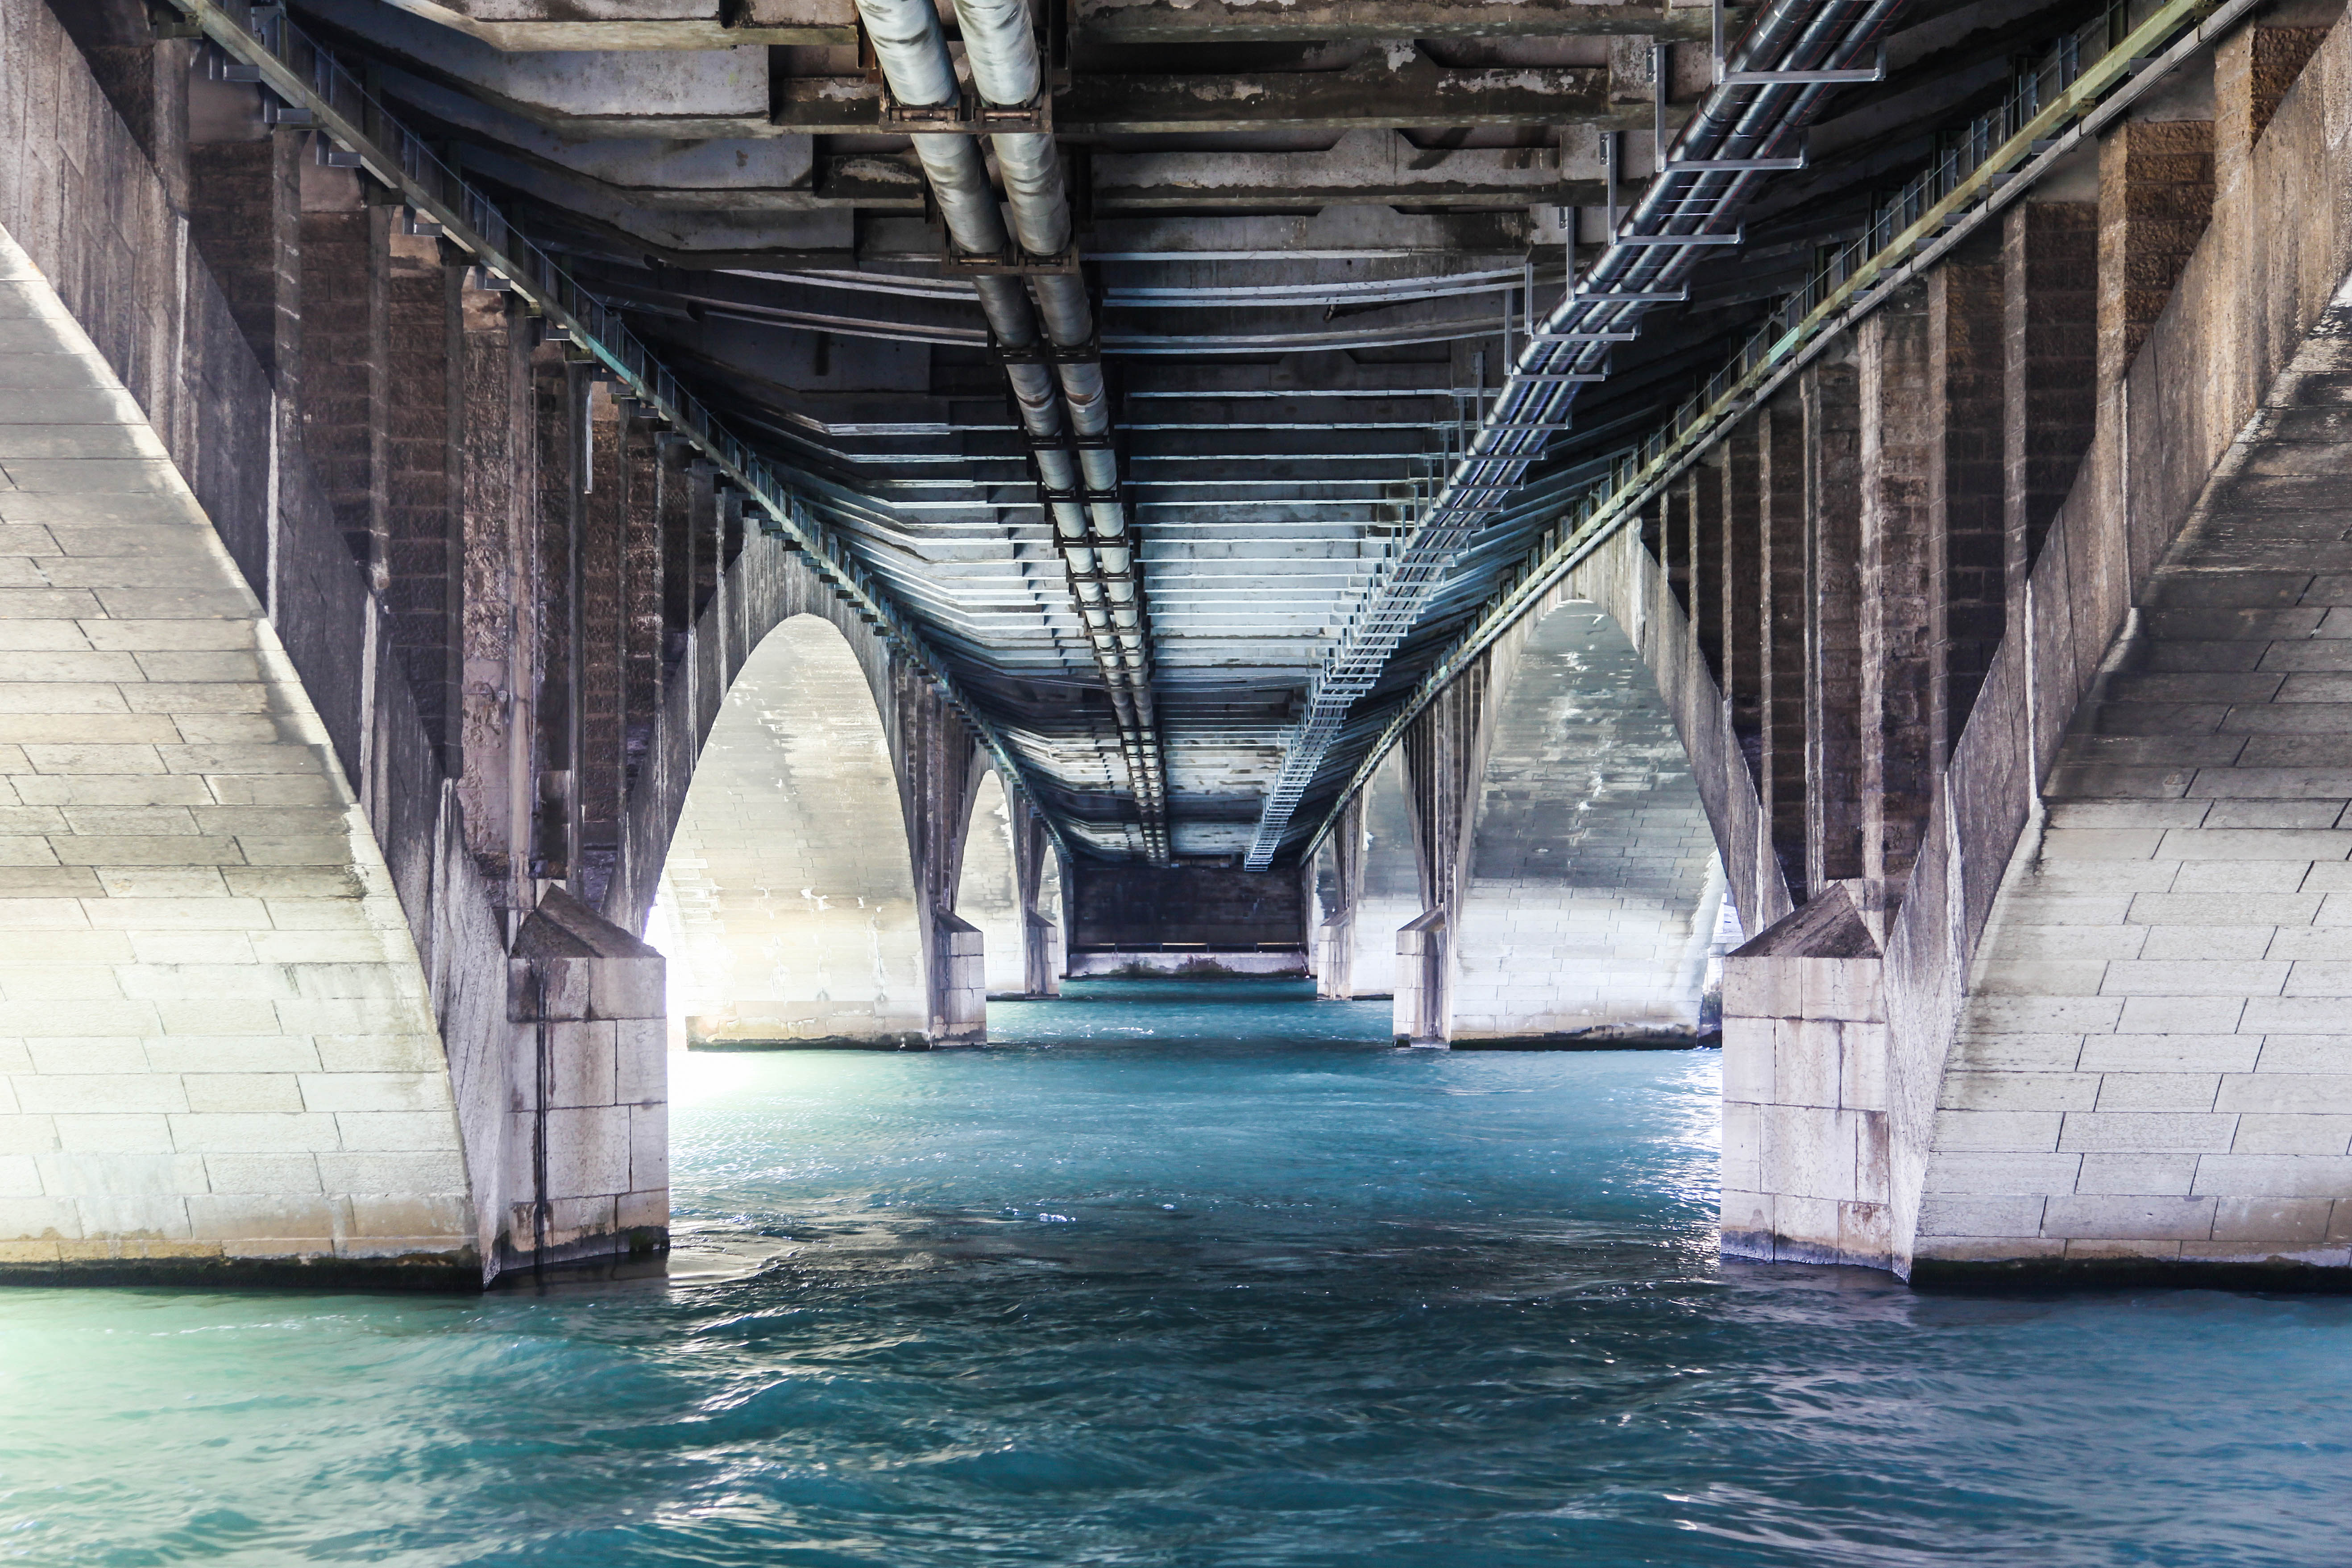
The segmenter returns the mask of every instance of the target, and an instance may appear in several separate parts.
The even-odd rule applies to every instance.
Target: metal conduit
[[[1170,857],[1163,761],[1152,696],[1150,634],[1129,521],[1122,501],[1093,311],[1082,278],[1072,272],[1040,272],[1030,277],[1035,301],[1018,276],[989,275],[973,279],[1019,407],[1075,601],[1110,696],[1148,858],[1161,862]],[[1010,235],[974,134],[930,132],[912,137],[955,249],[965,254],[999,258],[1017,247],[1030,257],[1059,257],[1072,246],[1073,221],[1053,135],[1037,130],[990,133],[1011,216]],[[955,104],[961,96],[951,59],[931,0],[857,0],[857,7],[890,93],[902,104],[925,108]],[[961,0],[957,12],[974,89],[991,109],[1013,110],[1042,102],[1045,83],[1024,0]]]
[[[1245,864],[1252,870],[1269,868],[1355,701],[1370,689],[1477,524],[1496,510],[1546,447],[1550,430],[1565,424],[1579,384],[1606,377],[1608,347],[1598,335],[1635,331],[1651,304],[1680,294],[1704,247],[1690,238],[1722,234],[1761,186],[1762,170],[1706,168],[1711,162],[1791,157],[1836,81],[1768,79],[1785,73],[1851,70],[1883,37],[1904,0],[1773,0],[1727,55],[1723,80],[1711,89],[1673,145],[1667,160],[1593,265],[1529,336],[1470,442],[1394,555],[1379,564],[1360,608],[1349,619],[1317,682],[1268,795]]]

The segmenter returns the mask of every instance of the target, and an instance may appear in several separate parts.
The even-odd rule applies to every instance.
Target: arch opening
[[[736,1049],[825,1045],[916,1047],[926,1043],[929,1012],[923,931],[904,818],[899,791],[885,731],[866,675],[841,631],[822,617],[803,614],[781,623],[749,654],[703,743],[665,867],[652,940],[670,957],[673,1028],[688,1048]]]
[[[1456,931],[1452,1031],[1458,1041],[1549,1037],[1693,1039],[1715,1027],[1706,998],[1725,899],[1725,874],[1691,761],[1651,669],[1614,619],[1591,601],[1567,601],[1529,626],[1496,673]]]

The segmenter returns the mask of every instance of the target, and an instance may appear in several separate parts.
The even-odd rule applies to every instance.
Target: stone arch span
[[[1717,818],[1669,693],[1637,643],[1645,607],[1597,598],[1614,584],[1555,591],[1500,638],[1411,724],[1332,834],[1318,886],[1327,910],[1322,948],[1326,995],[1392,994],[1397,1036],[1422,1045],[1702,1038],[1714,1026],[1705,989],[1726,894]]]
[[[1707,1029],[1702,992],[1724,887],[1705,805],[1675,721],[1633,642],[1600,605],[1574,600],[1557,603],[1499,649],[1454,946],[1451,1034],[1458,1041],[1553,1037],[1692,1039]]]
[[[986,992],[996,996],[1034,996],[1057,994],[1063,966],[1058,858],[1032,811],[1007,792],[992,766],[979,776],[969,811],[955,906],[958,915],[979,931]]]
[[[753,648],[725,695],[688,789],[667,864],[688,994],[675,999],[691,1047],[739,1047],[792,1044],[918,1044],[929,1027],[923,925],[904,823],[875,805],[898,794],[891,750],[865,675],[842,632],[820,617],[802,615],[783,621]]]

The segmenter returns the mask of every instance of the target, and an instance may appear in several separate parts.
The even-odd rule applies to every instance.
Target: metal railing
[[[1008,788],[1034,806],[1058,846],[1069,843],[1028,783],[1020,761],[992,723],[971,704],[924,639],[828,529],[809,514],[810,498],[789,485],[777,468],[733,435],[640,342],[623,319],[510,223],[494,202],[463,178],[425,140],[399,122],[353,71],[292,22],[283,5],[243,0],[164,0],[278,99],[277,121],[309,125],[331,142],[333,162],[361,169],[407,204],[419,232],[436,232],[473,258],[491,279],[507,283],[544,322],[549,339],[566,341],[624,388],[627,396],[685,439],[766,515],[766,530],[793,541],[824,583],[924,675],[980,737]]]
[[[1831,341],[1883,301],[1887,293],[1994,213],[2177,62],[2209,46],[2257,0],[2168,0],[2134,26],[2120,4],[2048,46],[2033,66],[2017,74],[2001,103],[1948,136],[1932,164],[1876,206],[1863,237],[1824,254],[1805,286],[1783,300],[1726,364],[1624,459],[1612,478],[1567,509],[1382,729],[1305,847],[1309,854],[1334,827],[1348,798],[1368,784],[1383,755],[1430,700],[1591,553],[1641,516],[1643,508]]]

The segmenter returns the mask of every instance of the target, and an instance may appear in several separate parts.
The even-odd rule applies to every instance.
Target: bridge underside
[[[1724,1043],[1726,1250],[1912,1270],[2228,1268],[2340,1279],[2352,1256],[2345,923],[2343,443],[2347,38],[2332,5],[1880,6],[1826,53],[1791,41],[1810,1],[1729,14],[1720,58],[1700,7],[1247,8],[894,4],[679,5],[0,2],[0,779],[1,1266],[36,1272],[351,1272],[439,1283],[667,1245],[664,1048],[978,1044],[990,994],[1047,995],[1066,973],[1314,974],[1325,996],[1390,996],[1399,1040],[1426,1046]]]

